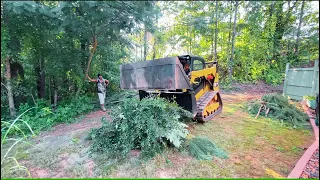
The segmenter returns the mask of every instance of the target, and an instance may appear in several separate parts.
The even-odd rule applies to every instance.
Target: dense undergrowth
[[[92,102],[92,98],[86,96],[82,96],[77,99],[68,101],[60,102],[58,107],[54,110],[47,106],[47,101],[42,100],[38,100],[36,105],[31,106],[31,105],[26,103],[19,106],[19,114],[25,113],[20,117],[20,121],[16,122],[14,128],[12,128],[8,134],[9,136],[18,134],[22,131],[26,133],[30,133],[29,128],[24,124],[27,123],[33,129],[35,134],[37,134],[42,131],[47,130],[59,123],[69,123],[74,122],[77,120],[76,116],[86,113],[93,110],[94,106]],[[2,128],[4,124],[12,123],[15,120],[7,120],[2,118],[1,123]],[[1,134],[2,136],[6,133],[6,129],[2,129]]]

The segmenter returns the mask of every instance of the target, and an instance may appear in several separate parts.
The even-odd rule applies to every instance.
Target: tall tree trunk
[[[59,86],[56,80],[53,79],[52,83],[53,85],[53,110],[56,110],[57,108],[58,94],[58,86]]]
[[[277,18],[276,21],[276,27],[274,31],[273,48],[273,59],[276,59],[277,61],[279,54],[278,52],[281,48],[281,42],[285,29],[284,19],[283,10],[284,2],[280,2],[282,3],[275,3],[274,7],[275,9],[275,14]],[[288,0],[288,6],[290,6],[290,2]]]
[[[143,44],[142,40],[143,42],[142,38],[143,40],[142,35],[142,30],[141,28],[140,37],[140,44],[141,50],[140,51],[141,55],[141,59],[140,60],[144,59],[143,58],[143,47],[142,49],[143,45]]]
[[[214,40],[215,35],[214,34],[215,32],[213,28],[211,30],[211,55],[213,58],[214,60],[214,44],[215,38]],[[214,24],[214,17],[213,12],[211,16],[213,16],[211,18]],[[213,11],[213,8],[212,10],[210,5],[210,11]]]
[[[85,73],[85,75],[89,75],[88,74],[90,67],[90,66],[92,59],[97,47],[97,43],[98,44],[96,35],[93,35],[93,47],[90,54],[88,61],[87,67]],[[86,76],[83,78],[86,79]]]
[[[295,1],[293,5],[291,7],[290,2],[291,1],[287,1],[288,10],[284,13],[283,11],[285,2],[281,2],[280,0],[280,3],[275,3],[275,14],[277,18],[276,23],[275,33],[274,40],[273,54],[273,58],[277,60],[280,55],[281,46],[281,42],[284,35],[285,31],[288,27],[291,15],[293,10],[296,6],[298,1]]]
[[[214,60],[217,61],[217,44],[218,28],[218,1],[216,0],[215,7],[216,5],[215,9],[216,13],[215,11],[215,33],[214,48]]]
[[[297,37],[295,45],[295,54],[297,58],[299,50],[299,48],[298,50],[300,41],[301,26],[303,19],[304,10],[305,0],[303,0],[301,5],[301,9],[300,14],[298,28],[297,33]]]
[[[192,44],[191,39],[192,41],[192,37],[191,32],[192,34],[191,30],[190,33],[188,28],[189,36],[188,34],[189,40],[189,54],[191,54],[191,50],[193,50],[191,48]]]
[[[94,54],[96,50],[98,44],[97,39],[97,37],[94,33],[93,36],[93,47],[90,53],[89,59],[88,60],[87,67],[85,73],[85,77],[84,75],[83,81],[85,81],[85,79],[86,79],[89,72],[91,62]],[[79,85],[79,86],[76,93],[75,97],[76,99],[78,98],[80,93],[82,89],[82,85]]]
[[[137,60],[138,58],[138,43],[135,43],[135,56]]]
[[[56,87],[54,89],[54,109],[58,108],[57,107],[58,91]]]
[[[52,103],[52,98],[51,87],[51,78],[49,77],[48,83],[49,81],[48,94],[49,92],[48,103],[49,107],[53,106],[52,105],[51,101]]]
[[[228,38],[227,51],[228,59],[230,59],[231,53],[230,47],[231,43],[231,39],[232,25],[232,14],[230,14],[229,23],[229,27]],[[232,2],[230,2],[231,4],[232,6]]]
[[[14,118],[16,115],[16,113],[14,105],[14,100],[12,91],[11,80],[11,71],[10,62],[10,58],[11,57],[7,56],[6,61],[6,85],[8,98],[9,106],[9,110],[11,118]]]
[[[153,59],[157,58],[156,57],[156,43],[157,39],[158,38],[154,37],[153,50],[152,60]]]
[[[45,92],[46,94],[45,87],[45,72],[43,68],[42,68],[41,72],[41,76],[40,89],[40,98],[45,98]]]
[[[147,50],[148,46],[147,41],[147,28],[145,24],[144,27],[144,56],[143,57],[145,62],[147,59]]]
[[[195,36],[196,36],[195,30],[193,30],[193,38],[192,42],[195,42],[196,40]],[[194,49],[191,45],[191,54],[193,49]],[[192,45],[193,45],[193,44],[192,43]]]
[[[38,67],[36,68],[37,76],[38,76],[37,79],[37,83],[38,97],[41,98],[45,98],[45,76],[44,65],[44,61],[41,57],[38,62]]]
[[[236,1],[235,7],[234,20],[234,24],[232,38],[232,50],[230,59],[229,64],[229,76],[231,83],[232,81],[233,68],[234,54],[234,47],[235,41],[236,31],[236,27],[237,13],[239,2],[240,1]]]

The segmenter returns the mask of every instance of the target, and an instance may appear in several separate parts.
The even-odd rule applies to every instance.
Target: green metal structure
[[[318,59],[315,63],[313,68],[289,68],[289,63],[287,64],[283,91],[283,95],[289,98],[289,99],[298,100],[302,100],[303,96],[310,95],[315,95],[319,94],[319,62]]]

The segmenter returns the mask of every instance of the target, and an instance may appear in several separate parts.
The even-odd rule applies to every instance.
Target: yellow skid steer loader
[[[170,57],[127,64],[120,65],[120,85],[121,89],[125,89],[138,90],[140,99],[144,98],[152,94],[160,94],[161,97],[176,101],[178,105],[194,114],[194,119],[198,121],[208,121],[221,112],[223,106],[219,92],[219,77],[217,71],[217,62],[205,62],[203,58],[196,56],[184,55],[182,56]],[[183,67],[187,64],[190,65],[190,73],[187,75]]]

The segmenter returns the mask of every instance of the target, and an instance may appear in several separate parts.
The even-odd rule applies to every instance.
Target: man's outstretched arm
[[[97,82],[97,80],[95,79],[91,79],[88,75],[88,73],[86,76],[89,80],[91,82]]]

